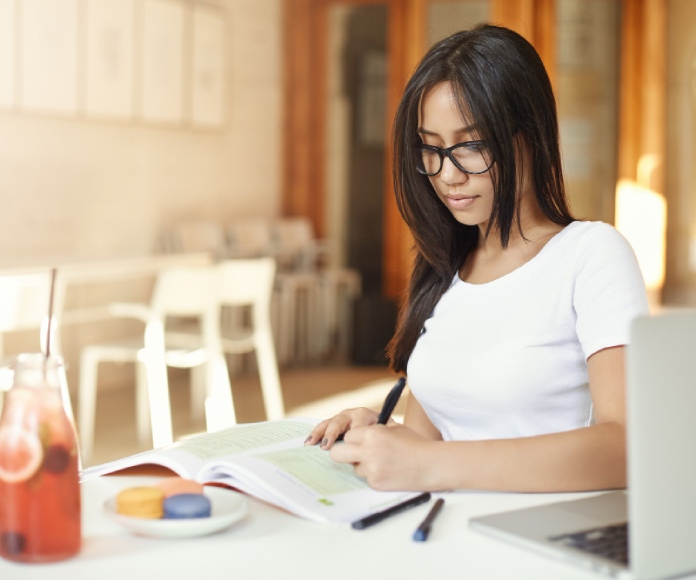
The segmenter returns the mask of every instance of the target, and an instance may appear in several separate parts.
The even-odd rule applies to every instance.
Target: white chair
[[[48,328],[48,314],[51,284],[51,273],[6,275],[0,276],[0,361],[5,356],[4,334],[29,331],[36,331],[37,349],[45,353]],[[51,354],[60,356],[60,334],[58,330],[58,321],[63,308],[64,288],[61,278],[57,276],[54,292],[50,347]],[[69,390],[64,366],[60,367],[59,375],[63,405],[71,423],[74,419]],[[12,384],[13,374],[7,364],[12,361],[7,360],[0,371],[0,391],[7,390]]]
[[[161,238],[162,248],[166,253],[207,252],[218,259],[225,257],[228,250],[225,230],[222,225],[210,220],[201,220],[197,221],[184,222],[167,229]]]
[[[316,361],[318,357],[318,327],[314,309],[320,300],[320,290],[317,277],[310,267],[316,260],[316,248],[310,222],[304,218],[289,218],[271,222],[260,217],[235,221],[228,226],[229,256],[235,258],[273,257],[276,262],[275,286],[272,310],[272,325],[275,331],[277,353],[279,362],[283,366],[296,362]]]
[[[272,222],[272,233],[274,244],[274,254],[278,264],[276,295],[276,313],[274,317],[278,331],[278,349],[281,365],[319,363],[322,353],[322,320],[321,316],[322,292],[318,270],[326,260],[326,246],[322,241],[315,239],[311,221],[305,217],[285,217]]]
[[[206,374],[206,409],[211,409],[208,425],[209,430],[234,423],[234,412],[227,369],[219,340],[219,313],[217,299],[217,269],[213,267],[179,268],[161,271],[156,281],[150,305],[134,304],[112,304],[109,311],[115,316],[133,318],[144,322],[144,334],[133,341],[86,346],[81,351],[78,424],[85,461],[92,453],[97,387],[97,369],[101,362],[136,362],[136,399],[138,431],[141,441],[145,440],[151,428],[153,446],[158,447],[171,443],[173,439],[167,372],[167,366],[190,368],[205,364]],[[171,317],[197,317],[200,321],[199,335],[165,333],[166,318]]]
[[[322,355],[326,357],[337,356],[341,362],[346,362],[349,356],[353,338],[353,316],[355,300],[360,296],[362,283],[360,274],[357,270],[345,268],[325,269],[320,272],[321,306],[323,322],[322,327],[323,331],[320,336]]]
[[[321,295],[320,280],[315,272],[283,272],[277,274],[276,279],[273,319],[275,323],[279,361],[282,366],[320,362],[321,349]]]
[[[237,259],[267,257],[274,257],[275,253],[275,248],[272,229],[269,221],[261,218],[252,218],[250,219],[241,219],[231,223],[227,227],[228,257]]]
[[[226,260],[217,264],[218,279],[217,298],[222,311],[221,340],[221,348],[223,352],[231,354],[255,353],[267,420],[284,418],[285,412],[270,318],[271,305],[276,267],[275,259],[269,258]],[[196,394],[192,392],[192,408],[201,398],[200,393]],[[206,408],[206,416],[209,417],[212,411]]]
[[[281,218],[273,223],[273,237],[276,249],[276,257],[279,262],[280,271],[309,272],[314,271],[326,261],[327,255],[327,246],[324,241],[316,239],[310,220],[304,217]]]

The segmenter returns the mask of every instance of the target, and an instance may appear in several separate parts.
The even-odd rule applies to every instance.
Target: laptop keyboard
[[[565,546],[593,554],[628,566],[628,523],[623,523],[550,537],[549,541],[560,543]]]

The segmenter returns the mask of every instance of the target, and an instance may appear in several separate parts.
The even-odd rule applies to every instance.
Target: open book
[[[416,495],[411,492],[385,492],[373,490],[365,481],[354,474],[352,466],[337,463],[330,459],[329,452],[314,446],[304,446],[304,441],[312,429],[319,421],[315,419],[285,419],[276,421],[238,425],[228,429],[200,435],[179,441],[171,445],[82,470],[81,481],[130,467],[151,464],[160,465],[170,469],[182,477],[208,483],[224,484],[310,520],[335,523],[352,522],[366,515],[389,507]]]

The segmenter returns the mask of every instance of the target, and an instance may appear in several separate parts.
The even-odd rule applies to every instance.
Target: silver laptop
[[[683,310],[657,316],[637,319],[632,326],[630,345],[627,349],[627,405],[628,491],[614,491],[579,500],[562,502],[470,519],[470,528],[561,559],[577,563],[612,576],[642,579],[668,578],[696,571],[696,310]]]

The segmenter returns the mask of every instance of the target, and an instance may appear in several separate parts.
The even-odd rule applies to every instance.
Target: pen
[[[382,409],[379,414],[377,423],[383,425],[387,423],[398,401],[406,383],[405,377],[400,377],[394,387],[390,391],[385,400]]]
[[[426,541],[431,530],[433,522],[441,510],[444,504],[444,499],[441,498],[437,499],[429,513],[413,534],[413,541]]]
[[[425,492],[398,504],[387,509],[364,517],[355,521],[351,524],[354,529],[362,530],[380,522],[389,517],[426,502],[431,498],[431,494],[429,492]]]
[[[383,425],[387,423],[404,389],[406,382],[406,377],[400,377],[394,386],[390,391],[387,396],[378,417],[377,423]],[[342,441],[344,437],[345,433],[341,433],[336,439],[336,441]]]

